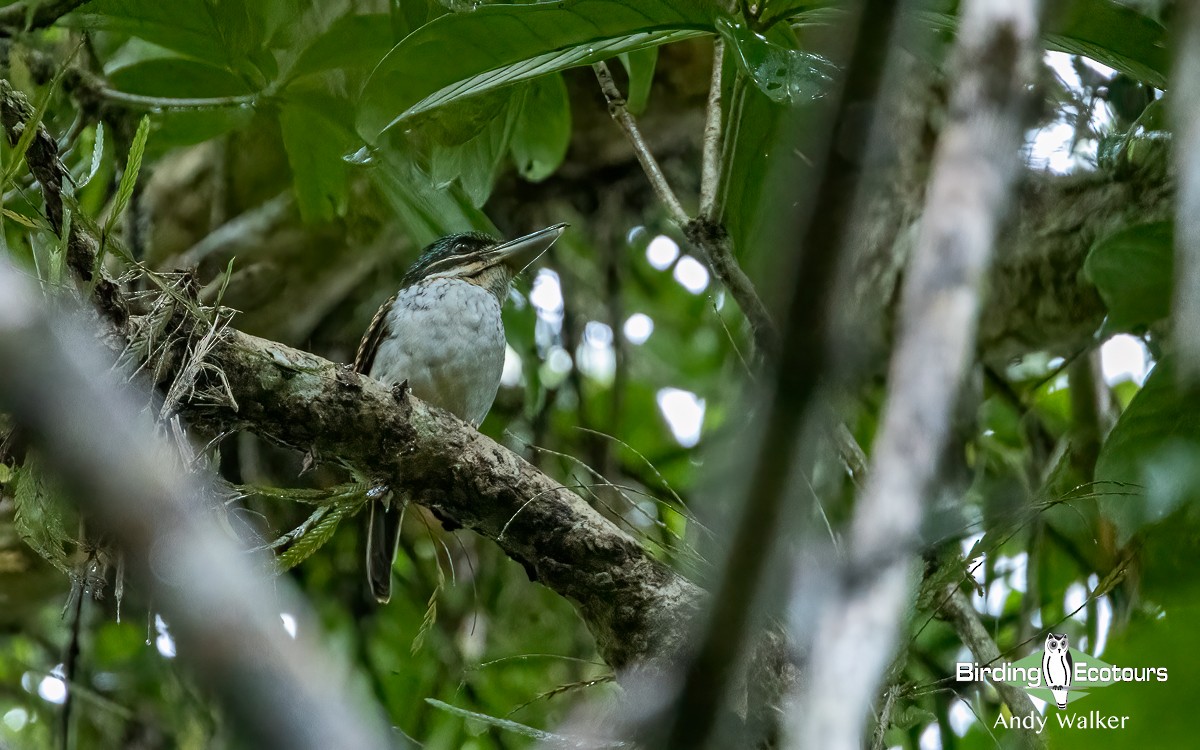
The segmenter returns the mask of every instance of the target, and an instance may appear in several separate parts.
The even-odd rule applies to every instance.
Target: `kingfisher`
[[[401,289],[379,308],[358,348],[353,369],[389,386],[406,382],[412,394],[426,403],[444,409],[476,428],[484,420],[498,392],[507,346],[500,313],[513,277],[539,257],[560,237],[568,224],[560,223],[507,242],[476,232],[446,236],[427,246],[402,278]],[[392,566],[396,555],[405,502],[395,502],[387,492],[383,500],[370,502],[366,560],[369,585],[378,603],[390,600]]]

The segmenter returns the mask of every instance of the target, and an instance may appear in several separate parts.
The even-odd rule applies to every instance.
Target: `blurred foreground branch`
[[[180,656],[221,700],[231,719],[254,746],[322,749],[333,747],[384,748],[392,746],[386,724],[377,708],[345,679],[347,671],[322,651],[316,632],[303,632],[293,641],[282,628],[280,611],[303,612],[303,601],[285,584],[269,580],[217,525],[204,507],[202,489],[156,436],[130,388],[121,382],[87,330],[76,320],[51,320],[43,300],[4,259],[0,258],[0,385],[0,401],[30,435],[90,519],[114,539],[176,634]]]
[[[1174,344],[1179,355],[1182,375],[1193,383],[1200,381],[1200,3],[1183,3],[1179,9],[1180,22],[1177,37],[1179,53],[1174,65],[1171,105],[1175,142],[1173,152],[1178,179],[1178,189],[1175,219],[1175,283],[1173,309],[1174,325]]]
[[[755,426],[760,433],[747,467],[748,479],[729,553],[701,640],[685,670],[663,747],[681,750],[730,746],[732,740],[720,712],[723,700],[738,680],[742,653],[753,653],[765,606],[761,596],[784,561],[776,548],[798,533],[806,496],[796,492],[793,480],[808,448],[802,439],[824,416],[816,400],[822,379],[829,375],[831,328],[838,302],[836,277],[853,223],[850,218],[862,175],[833,144],[855,109],[850,92],[867,96],[877,87],[887,55],[877,51],[888,46],[896,4],[883,0],[854,3],[832,46],[844,54],[846,72],[829,97],[829,105],[807,115],[806,128],[792,120],[792,132],[807,134],[801,148],[815,155],[817,180],[785,195],[783,206],[796,217],[794,226],[781,235],[781,243],[798,237],[797,262],[786,267],[792,282],[784,326],[784,344],[771,362],[768,399]],[[737,738],[747,746],[773,745],[778,739],[780,714],[773,710],[797,677],[794,665],[785,660],[784,679],[764,678],[750,670],[745,679],[756,684],[747,708],[752,736]],[[756,665],[763,656],[754,652]]]
[[[818,614],[808,681],[801,696],[794,739],[797,746],[852,750],[862,746],[862,727],[884,670],[893,657],[896,635],[911,597],[913,553],[919,548],[925,497],[933,485],[959,389],[973,356],[980,303],[979,290],[1017,172],[1027,89],[1035,71],[1037,20],[1035,1],[972,0],[965,5],[957,43],[955,69],[959,71],[950,106],[950,120],[939,138],[920,234],[904,286],[897,339],[890,370],[888,399],[866,487],[856,506],[847,545],[847,556],[831,597]]]

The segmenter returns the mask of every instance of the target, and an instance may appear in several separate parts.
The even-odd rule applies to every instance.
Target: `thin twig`
[[[724,39],[719,35],[714,38],[713,61],[703,140],[703,153],[700,201],[700,215],[717,222],[720,217],[713,212],[721,180],[722,166],[722,109],[721,105],[722,83],[722,71],[724,63]]]
[[[64,750],[69,750],[73,747],[74,699],[75,689],[70,686],[78,681],[78,664],[81,648],[81,635],[84,601],[88,594],[86,581],[85,565],[80,567],[78,578],[73,577],[70,605],[69,640],[64,654],[62,679],[69,687],[62,705],[60,719],[60,747]],[[81,521],[80,526],[82,532],[84,525]]]
[[[772,317],[759,296],[753,283],[734,257],[731,241],[723,225],[701,217],[692,220],[683,226],[685,237],[736,301],[750,325],[753,335],[756,355],[771,360],[776,358],[779,345],[779,335]]]
[[[970,650],[976,661],[982,664],[990,664],[1001,658],[1001,651],[982,623],[978,613],[958,584],[949,585],[951,590],[942,610],[949,618],[963,644]],[[1036,712],[1036,707],[1027,693],[1021,687],[994,680],[993,685],[1014,716],[1028,716]],[[1045,747],[1045,741],[1039,733],[1023,728],[1018,723],[1018,732],[1024,736],[1024,746],[1032,748]]]
[[[709,209],[706,215],[716,221],[723,217],[729,190],[729,178],[736,152],[736,146],[747,87],[746,77],[739,67],[735,74],[729,102],[726,107],[724,134],[720,158],[720,167],[713,205]]]
[[[605,62],[597,62],[593,67],[612,118],[620,125],[634,149],[635,155],[649,179],[656,194],[675,222],[682,227],[686,225],[690,219],[643,138],[632,115],[628,112],[626,101],[617,88]]]
[[[886,732],[891,722],[891,715],[900,690],[899,686],[893,685],[886,692],[884,702],[879,714],[872,744],[872,750],[883,750],[885,743]]]
[[[737,262],[726,228],[704,214],[694,219],[687,214],[645,141],[634,118],[628,111],[605,63],[601,62],[593,66],[612,117],[621,126],[654,191],[675,223],[680,227],[695,253],[706,263],[713,274],[729,291],[743,312],[752,329],[758,355],[773,359],[778,347],[778,334],[769,312],[759,297],[753,284]],[[714,203],[721,190],[724,163],[715,165],[708,182]],[[720,113],[709,113],[710,126],[715,117],[717,133],[709,142],[707,125],[705,150],[715,152],[720,141]],[[715,103],[710,91],[710,105],[714,104],[719,108],[719,81],[715,81],[717,91]],[[716,157],[706,153],[705,162]]]

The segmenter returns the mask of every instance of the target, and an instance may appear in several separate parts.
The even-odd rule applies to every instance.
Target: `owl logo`
[[[1057,707],[1061,710],[1066,708],[1068,691],[1072,682],[1073,668],[1073,659],[1068,648],[1068,638],[1066,634],[1060,635],[1049,633],[1046,638],[1045,649],[1042,660],[1042,675],[1045,686],[1050,689],[1055,699]]]

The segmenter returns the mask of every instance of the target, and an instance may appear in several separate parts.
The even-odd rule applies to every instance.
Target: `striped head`
[[[554,243],[566,228],[567,224],[558,224],[507,242],[502,242],[488,235],[476,232],[452,235],[439,239],[424,249],[417,261],[406,272],[402,283],[404,287],[437,279],[452,278],[475,284],[492,292],[502,304],[513,276],[537,258]]]

